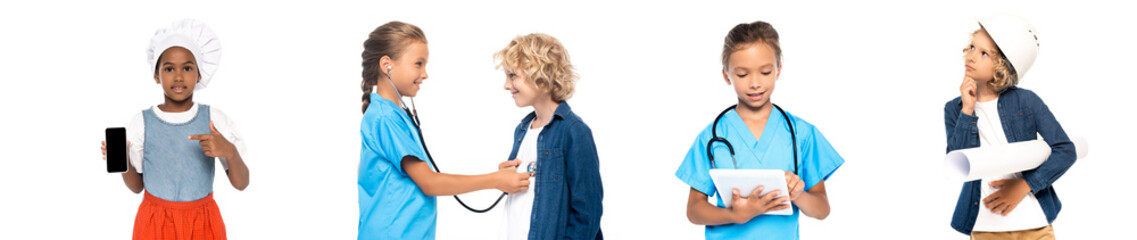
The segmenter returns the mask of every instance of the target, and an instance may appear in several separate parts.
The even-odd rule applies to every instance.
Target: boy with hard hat
[[[1004,145],[1015,142],[1034,140],[1040,135],[1051,148],[1050,157],[1038,168],[994,178],[986,178],[965,183],[958,199],[951,224],[954,229],[975,239],[1054,239],[1054,234],[1051,225],[1061,208],[1061,204],[1052,186],[1072,165],[1076,159],[1074,146],[1045,103],[1033,92],[1016,86],[1032,66],[1038,53],[1039,44],[1035,29],[1022,18],[1008,15],[999,15],[977,21],[981,28],[972,33],[972,39],[964,50],[965,76],[960,88],[961,96],[947,102],[944,109],[947,138],[947,151],[985,146]]]

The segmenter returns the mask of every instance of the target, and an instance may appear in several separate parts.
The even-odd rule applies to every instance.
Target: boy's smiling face
[[[196,60],[190,51],[181,47],[172,47],[165,50],[160,56],[158,65],[154,77],[156,82],[161,84],[165,97],[169,100],[176,102],[180,102],[185,101],[191,98],[197,82],[201,80],[196,63]]]
[[[965,75],[975,80],[979,84],[985,84],[994,79],[994,64],[996,63],[997,51],[996,45],[986,31],[981,29],[973,35],[971,42],[964,51],[965,69]]]
[[[506,80],[504,85],[504,89],[510,92],[518,107],[526,107],[531,106],[535,103],[544,98],[551,98],[549,93],[542,91],[535,86],[531,85],[527,75],[523,72],[519,71],[513,71],[509,69],[505,69]]]
[[[730,54],[727,67],[723,72],[725,81],[734,88],[740,104],[750,108],[761,108],[771,104],[770,96],[773,94],[775,82],[780,74],[780,69],[774,49],[764,42],[754,42],[746,45]]]

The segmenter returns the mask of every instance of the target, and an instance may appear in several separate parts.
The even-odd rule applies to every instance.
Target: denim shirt
[[[1035,140],[1039,134],[1051,148],[1051,153],[1046,161],[1037,168],[1021,172],[1023,178],[1030,187],[1033,195],[1037,198],[1049,223],[1053,222],[1061,208],[1061,203],[1051,185],[1069,169],[1076,160],[1075,148],[1061,126],[1041,99],[1032,91],[1011,86],[999,93],[998,103],[998,112],[1008,143]],[[978,116],[962,114],[962,99],[958,97],[946,103],[944,111],[947,140],[947,151],[978,147],[980,146],[977,124]],[[964,183],[950,225],[961,233],[968,234],[972,232],[979,209],[980,193],[980,179]]]
[[[590,128],[573,112],[567,103],[563,102],[558,105],[552,119],[543,128],[537,140],[538,159],[535,174],[537,188],[533,189],[535,196],[530,222],[529,239],[602,239],[600,228],[603,192],[599,170],[598,157]],[[525,117],[515,130],[515,140],[509,159],[515,159],[521,143],[532,121],[536,116],[535,112]]]

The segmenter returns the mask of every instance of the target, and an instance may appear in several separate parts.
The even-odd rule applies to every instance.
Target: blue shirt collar
[[[573,114],[572,110],[567,101],[562,101],[564,102],[559,103],[554,113],[554,116],[550,123],[554,120],[558,119],[558,118],[562,119],[567,118]],[[524,119],[523,117],[522,123],[525,123],[527,126],[534,118],[535,120],[536,115],[535,111],[528,114]]]

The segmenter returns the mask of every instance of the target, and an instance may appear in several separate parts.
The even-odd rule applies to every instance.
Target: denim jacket
[[[602,239],[600,228],[603,192],[599,170],[598,156],[590,128],[574,113],[566,102],[562,102],[558,106],[551,121],[544,126],[537,140],[538,159],[535,174],[536,181],[535,196],[530,222],[529,239]],[[515,159],[524,136],[536,114],[531,113],[520,122],[515,131],[515,140],[509,159]]]
[[[1039,134],[1052,150],[1047,160],[1037,168],[1021,172],[1022,176],[1039,202],[1048,222],[1053,222],[1061,208],[1061,203],[1051,185],[1069,169],[1076,160],[1075,148],[1061,126],[1041,99],[1032,91],[1015,87],[1010,87],[999,93],[998,103],[998,113],[1008,142],[1016,142],[1034,140]],[[947,140],[947,151],[978,147],[980,144],[976,122],[979,117],[962,113],[962,99],[958,97],[946,103],[944,111]],[[979,210],[981,180],[976,180],[964,183],[954,213],[951,225],[955,230],[965,234],[971,234]]]

